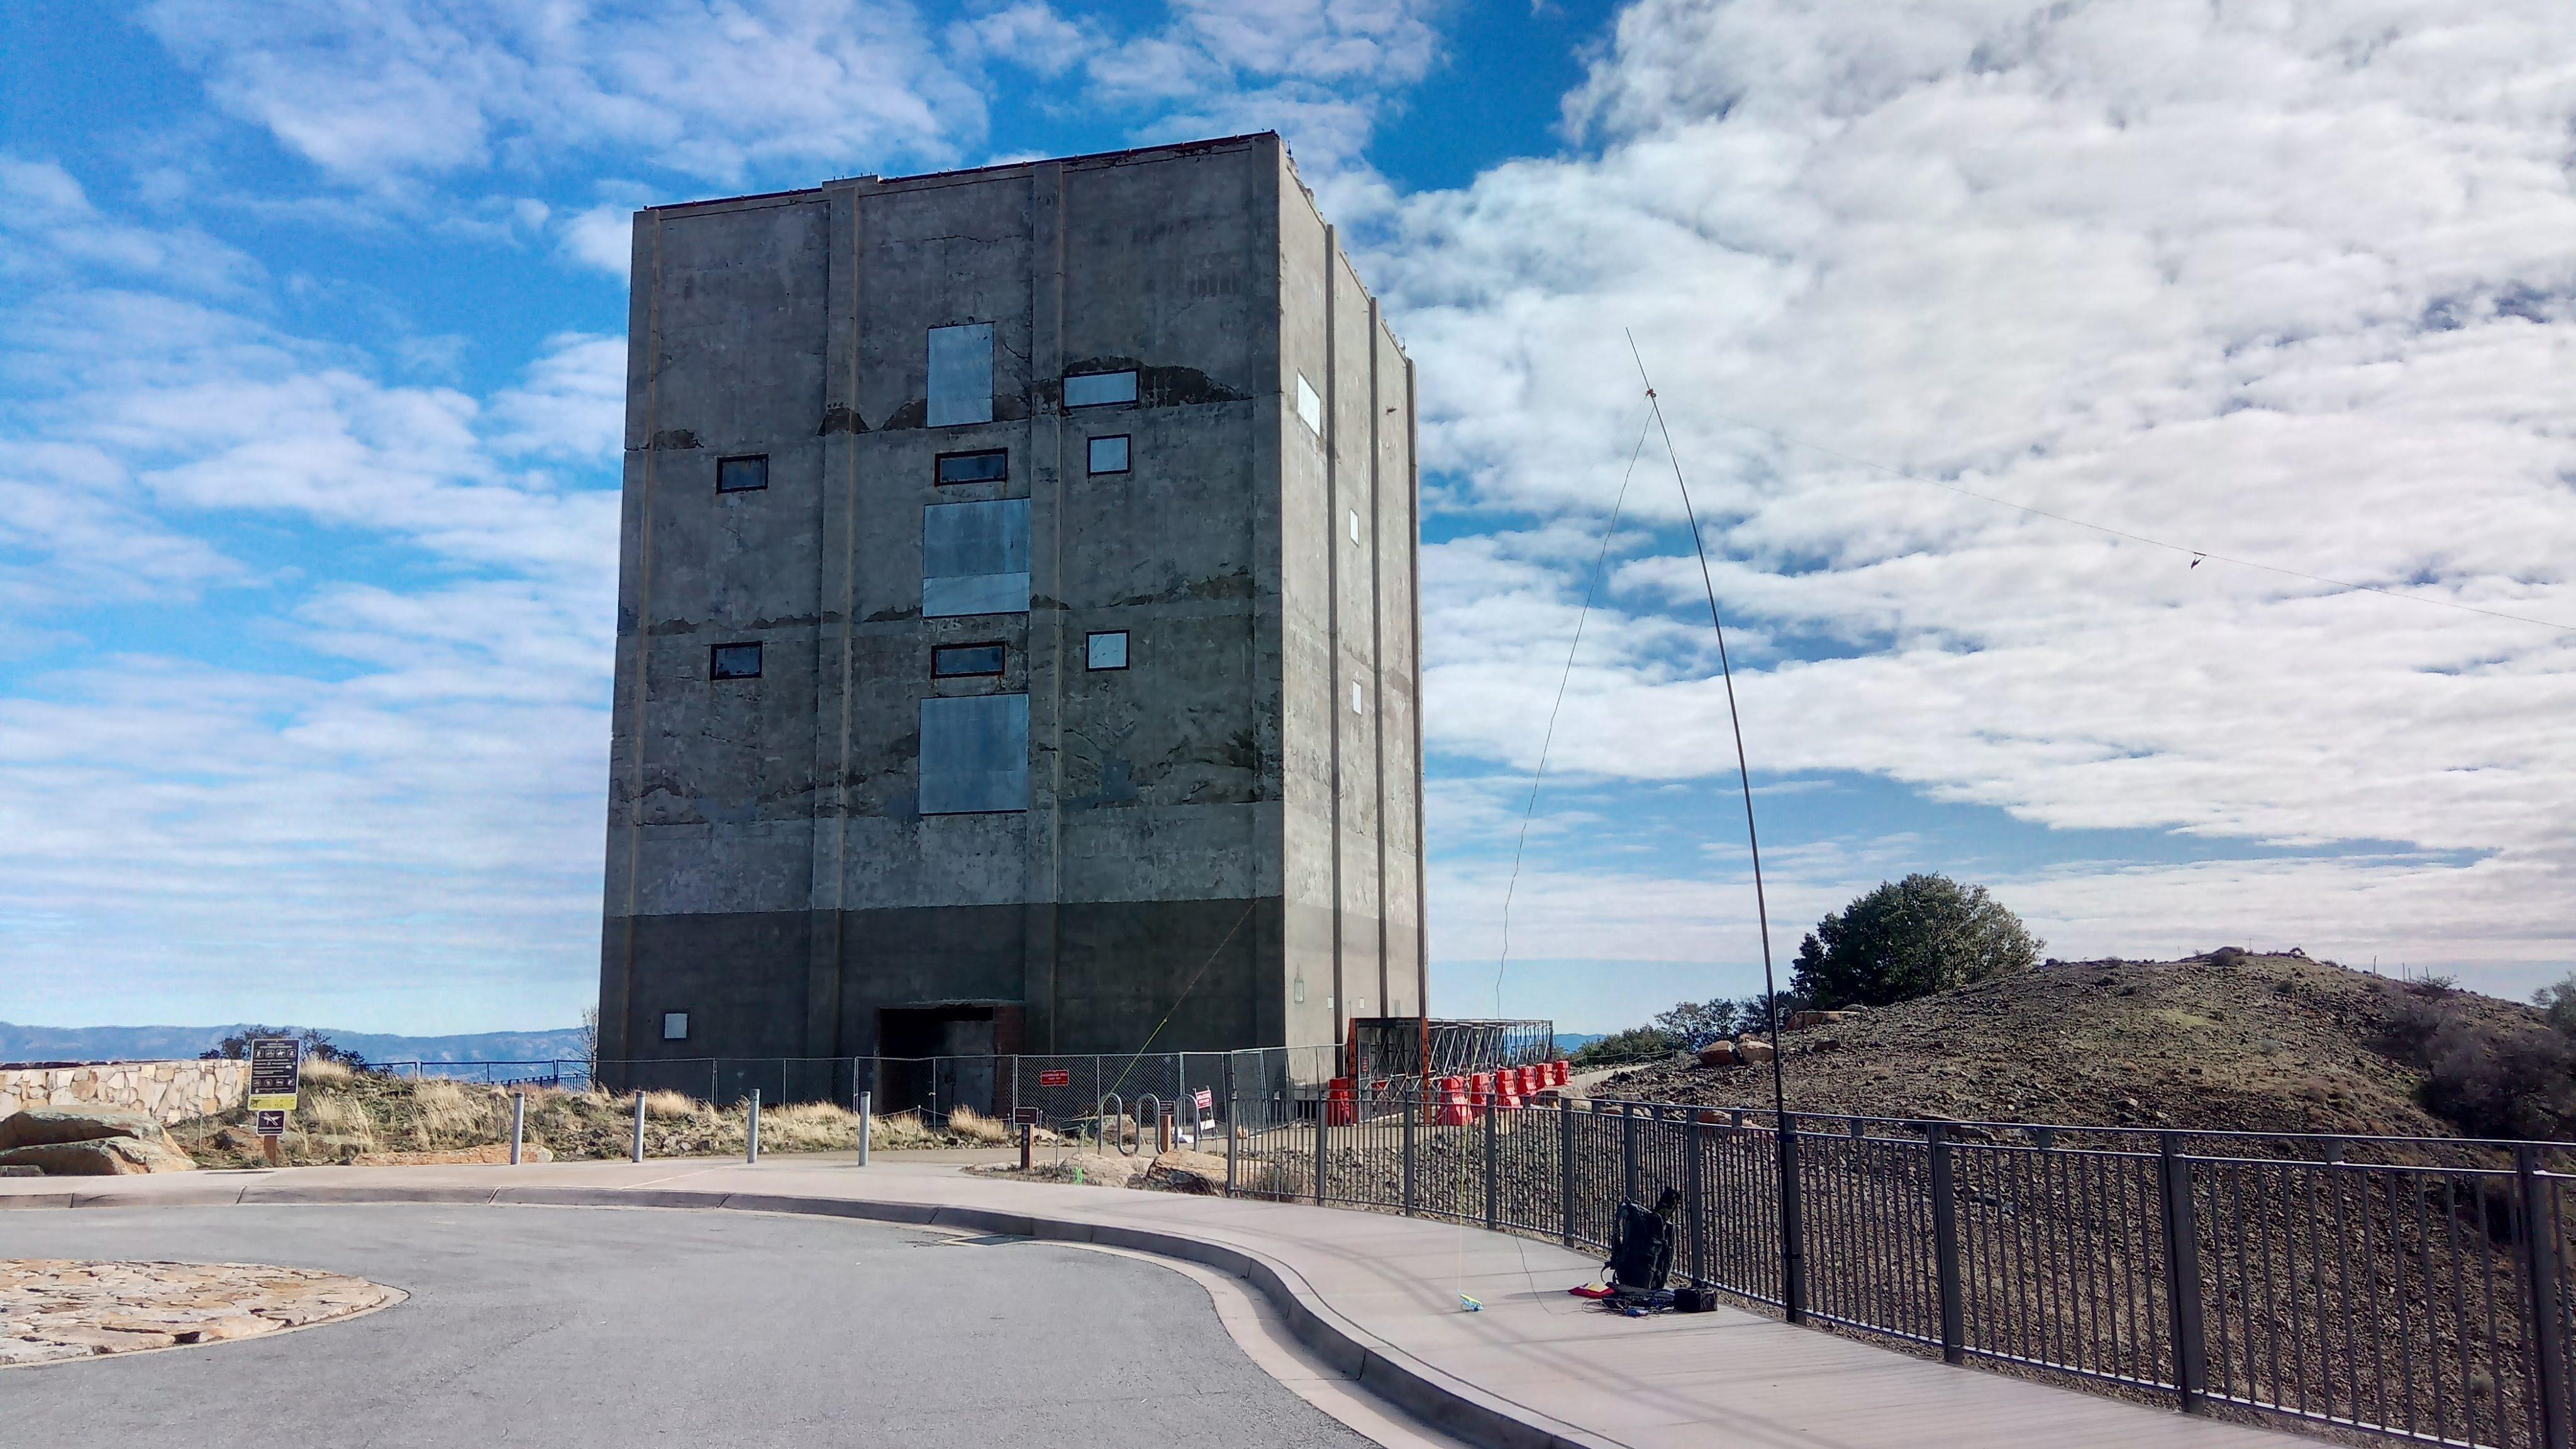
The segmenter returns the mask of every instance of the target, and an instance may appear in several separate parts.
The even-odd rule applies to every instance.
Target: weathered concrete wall
[[[63,1067],[0,1068],[0,1118],[27,1107],[44,1105],[107,1107],[148,1113],[166,1125],[238,1106],[245,1098],[249,1080],[249,1063],[236,1060],[184,1060],[176,1061],[103,1063]]]
[[[602,973],[603,1056],[836,1055],[874,1051],[882,1010],[970,1001],[1010,1007],[1031,1051],[1132,1049],[1170,1013],[1162,1044],[1193,1049],[1333,1040],[1346,1016],[1411,1008],[1418,978],[1417,926],[1419,769],[1413,758],[1411,421],[1401,357],[1272,136],[656,209],[637,216],[617,694]],[[1028,808],[988,814],[922,814],[923,698],[1026,696]],[[1024,498],[1030,519],[1027,610],[925,618],[924,508]],[[991,421],[929,427],[928,333],[973,323],[994,331]],[[1066,408],[1064,376],[1133,367],[1141,385],[1133,404]],[[971,643],[1004,649],[1000,674],[934,679],[933,651]],[[982,449],[1008,456],[999,479],[940,484],[937,458]],[[770,458],[767,489],[718,494],[717,462],[740,453]],[[759,679],[713,681],[710,648],[760,642]],[[1125,630],[1128,668],[1089,669],[1086,636]],[[1126,437],[1128,470],[1089,474],[1090,442]],[[1298,368],[1328,401],[1320,431],[1297,418]],[[690,1041],[659,1040],[663,1011],[691,1012]]]

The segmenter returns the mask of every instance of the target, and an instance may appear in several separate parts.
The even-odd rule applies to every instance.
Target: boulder
[[[1205,1195],[1222,1193],[1226,1182],[1226,1169],[1224,1156],[1179,1149],[1158,1154],[1143,1175],[1141,1185],[1166,1190]]]
[[[47,1176],[134,1175],[192,1170],[197,1166],[191,1158],[164,1142],[120,1136],[28,1145],[0,1151],[0,1166],[34,1166]]]
[[[119,1138],[149,1141],[176,1151],[159,1121],[143,1113],[93,1107],[35,1106],[0,1119],[0,1151],[23,1147]]]
[[[1745,1036],[1734,1041],[1734,1050],[1740,1059],[1748,1063],[1765,1063],[1774,1059],[1774,1050],[1769,1042],[1752,1036]]]
[[[1702,1048],[1697,1055],[1699,1066],[1713,1068],[1740,1065],[1742,1061],[1733,1042],[1719,1041]]]

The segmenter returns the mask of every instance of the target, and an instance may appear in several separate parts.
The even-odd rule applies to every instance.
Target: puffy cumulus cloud
[[[983,95],[941,52],[911,5],[874,0],[646,0],[528,6],[488,0],[397,0],[365,7],[311,2],[280,7],[234,0],[158,0],[143,11],[144,22],[180,59],[203,74],[215,102],[331,173],[364,184],[505,165],[539,167],[560,151],[642,150],[670,169],[726,186],[767,162],[826,167],[897,153],[947,158],[982,135]]]
[[[1598,528],[1634,445],[1638,386],[1623,326],[1653,369],[1716,553],[1719,598],[1747,633],[1739,682],[1754,761],[1767,770],[1857,770],[2050,825],[2155,828],[2313,849],[2292,863],[2153,866],[2034,882],[2029,899],[2108,951],[2189,945],[2223,917],[2256,941],[2416,942],[2412,957],[2500,972],[2576,955],[2560,902],[2576,882],[2576,846],[2553,804],[2576,789],[2562,724],[2576,706],[2576,634],[2176,554],[1905,480],[1889,469],[2216,554],[2562,624],[2576,622],[2576,204],[2563,154],[2576,107],[2576,35],[2555,3],[2236,7],[2126,0],[2074,7],[1950,0],[1862,8],[1643,0],[1568,108],[1581,153],[1499,166],[1463,191],[1410,198],[1381,218],[1375,275],[1422,366],[1426,451],[1451,477],[1436,499],[1457,532],[1535,516],[1540,525],[1435,546],[1425,568],[1434,748],[1527,770],[1591,558],[1564,535]],[[1713,657],[1673,631],[1705,626],[1668,464],[1627,503],[1653,537],[1623,547],[1558,730],[1554,767],[1627,778],[1703,778],[1732,764]]]
[[[394,0],[382,5],[254,5],[245,0],[153,0],[141,18],[181,62],[202,75],[215,103],[344,182],[387,192],[500,167],[528,174],[614,149],[717,187],[891,165],[943,166],[969,159],[985,141],[992,67],[1007,66],[1041,82],[1043,105],[1111,108],[1130,117],[1141,139],[1276,128],[1288,133],[1319,172],[1353,166],[1390,93],[1421,80],[1437,57],[1436,0],[1176,0],[1156,18],[1069,16],[1038,0],[992,6],[940,24],[906,0],[588,0],[529,7],[490,0]],[[563,244],[578,261],[623,270],[595,215],[566,227]]]
[[[1156,31],[1100,47],[1087,63],[1093,94],[1108,103],[1149,108],[1160,113],[1150,130],[1161,137],[1277,129],[1289,137],[1303,163],[1322,175],[1361,165],[1360,154],[1391,96],[1421,80],[1439,59],[1438,16],[1447,6],[1433,0],[1172,0],[1169,23]]]
[[[69,257],[84,234],[126,233],[135,244],[52,275],[0,316],[0,354],[12,400],[0,445],[0,646],[13,656],[0,703],[0,1014],[28,1019],[305,1014],[317,999],[338,1019],[380,1023],[568,1019],[582,997],[595,930],[614,583],[622,340],[569,333],[549,340],[516,383],[490,396],[385,382],[371,358],[295,335],[196,298],[183,273],[146,265],[174,240],[65,206],[29,246]]]

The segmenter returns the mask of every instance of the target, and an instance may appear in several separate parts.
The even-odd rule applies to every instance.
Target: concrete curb
[[[482,1188],[371,1186],[266,1187],[251,1184],[135,1194],[106,1191],[0,1197],[0,1207],[112,1208],[417,1204],[734,1210],[835,1217],[903,1225],[953,1227],[980,1232],[1116,1247],[1200,1264],[1250,1282],[1276,1306],[1297,1336],[1338,1370],[1412,1416],[1454,1437],[1515,1449],[1621,1449],[1617,1441],[1584,1431],[1452,1376],[1359,1328],[1327,1303],[1294,1268],[1261,1253],[1179,1233],[988,1209],[851,1198],[675,1189],[655,1190],[541,1186]]]

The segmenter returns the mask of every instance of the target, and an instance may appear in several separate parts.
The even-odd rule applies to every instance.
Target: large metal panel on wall
[[[925,815],[1025,810],[1028,803],[1028,697],[1024,694],[924,698],[920,704],[920,810]]]
[[[1027,612],[1030,594],[1029,502],[1024,498],[928,505],[923,512],[923,612],[925,617]]]

